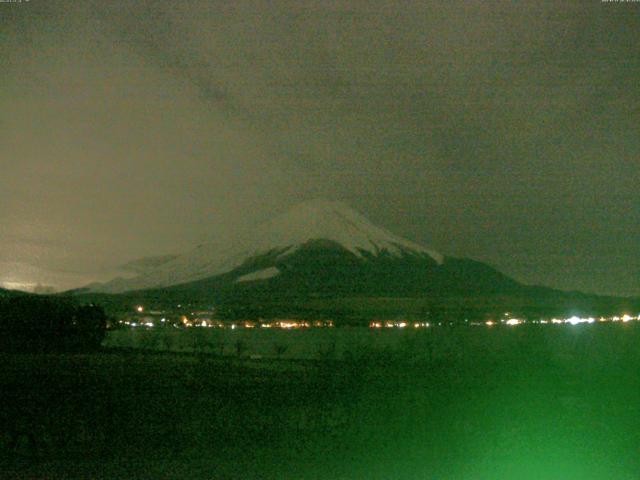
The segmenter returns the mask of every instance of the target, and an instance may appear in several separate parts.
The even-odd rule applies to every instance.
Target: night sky
[[[33,0],[11,3],[0,3],[0,284],[20,289],[46,284],[62,289],[110,278],[119,265],[142,256],[182,252],[203,241],[226,237],[302,201],[318,197],[344,201],[379,225],[443,253],[483,260],[521,281],[560,288],[621,295],[640,295],[640,3],[603,3],[599,0],[506,2],[383,2],[327,1],[258,2]]]

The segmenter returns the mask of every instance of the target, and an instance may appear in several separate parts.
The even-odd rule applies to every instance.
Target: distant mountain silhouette
[[[114,308],[140,301],[169,306],[179,303],[219,306],[219,314],[241,317],[293,315],[369,318],[381,315],[407,315],[416,317],[468,319],[495,318],[506,311],[531,317],[580,313],[596,315],[640,310],[640,300],[590,295],[522,284],[484,263],[468,259],[448,257],[377,227],[344,204],[317,200],[300,205],[271,221],[256,228],[249,237],[236,240],[228,249],[205,244],[181,256],[171,257],[134,278],[117,280],[76,292],[96,301],[111,304]]]

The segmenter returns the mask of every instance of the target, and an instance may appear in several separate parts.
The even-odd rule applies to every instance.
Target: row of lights
[[[590,317],[585,318],[576,316],[562,319],[554,318],[550,320],[545,319],[532,321],[515,318],[506,318],[499,321],[492,320],[488,320],[484,322],[470,322],[469,325],[485,325],[491,327],[499,324],[503,324],[509,326],[515,326],[523,324],[565,324],[576,325],[584,323],[591,324],[597,322],[621,322],[640,321],[640,314],[636,317],[626,314],[621,316],[605,317],[601,317],[597,319]],[[385,321],[373,321],[369,323],[369,327],[374,329],[391,328],[404,328],[408,327],[419,328],[427,328],[432,325],[428,322]],[[442,326],[442,323],[437,324]]]
[[[201,319],[197,319],[192,320],[184,315],[180,317],[180,323],[185,327],[225,328],[235,329],[238,328],[255,328],[257,327],[264,328],[296,329],[301,328],[330,328],[335,326],[333,320],[318,320],[314,321],[294,320],[280,320],[272,322],[263,322],[245,321],[228,324],[217,320]],[[123,323],[129,326],[141,326],[154,327],[154,322],[133,322],[125,321]],[[144,313],[144,306],[139,305],[134,308],[137,313]],[[161,322],[165,323],[166,319],[162,317]]]
[[[220,321],[202,320],[190,320],[185,316],[181,316],[181,323],[186,327],[232,328],[254,328],[258,326],[262,328],[276,328],[285,329],[334,327],[334,323],[330,320],[326,321],[319,320],[312,322],[308,321],[286,320],[271,322],[263,322],[259,323],[250,321],[235,323],[228,325]],[[563,319],[552,318],[550,321],[545,319],[529,321],[516,318],[510,318],[510,312],[505,312],[505,318],[499,322],[492,320],[485,321],[484,325],[493,326],[499,323],[512,326],[528,323],[537,324],[568,324],[575,325],[585,323],[591,324],[596,322],[595,318],[591,317],[586,318],[575,316]],[[368,327],[377,329],[384,328],[404,328],[408,327],[419,328],[427,328],[432,325],[428,322],[392,321],[371,321]],[[621,322],[640,321],[640,314],[635,317],[625,314],[621,316],[600,317],[597,321],[602,322]],[[154,327],[154,322],[133,322],[125,321],[124,324],[134,327],[139,326]],[[139,313],[144,312],[144,306],[137,306],[135,310]],[[482,323],[471,322],[471,325],[481,325]],[[161,322],[165,323],[166,319],[162,317]]]
[[[640,321],[640,314],[635,317],[627,314],[621,316],[605,317],[601,317],[597,320],[593,317],[582,317],[574,316],[562,319],[554,318],[550,320],[545,319],[541,320],[528,321],[521,319],[513,318],[509,318],[500,322],[510,326],[514,326],[526,323],[539,324],[565,324],[576,325],[585,323],[590,324],[597,322],[621,322],[626,323],[632,321]],[[488,326],[492,326],[498,323],[494,321],[490,320],[483,323]]]
[[[419,328],[427,328],[432,325],[428,322],[417,322],[395,321],[372,321],[369,325],[370,328],[404,328],[408,327]]]
[[[221,328],[229,328],[233,330],[241,328],[250,329],[258,327],[268,329],[272,328],[279,329],[319,328],[329,328],[334,327],[334,322],[330,320],[302,321],[296,320],[282,320],[271,322],[260,322],[248,321],[236,322],[229,324],[215,320],[197,319],[193,321],[184,316],[180,318],[183,326],[188,327]]]

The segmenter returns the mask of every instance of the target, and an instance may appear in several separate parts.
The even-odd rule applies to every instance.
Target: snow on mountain
[[[90,286],[92,291],[111,293],[167,286],[193,281],[228,272],[239,266],[249,258],[276,251],[279,257],[291,254],[311,240],[328,240],[338,244],[361,259],[364,251],[376,256],[384,251],[391,255],[400,256],[407,252],[430,257],[438,263],[442,263],[442,255],[415,243],[402,238],[374,225],[363,216],[341,202],[321,200],[314,200],[297,205],[271,221],[261,224],[252,232],[224,247],[214,243],[200,245],[193,250],[145,271],[133,278],[119,278],[103,284]]]
[[[236,279],[236,282],[244,282],[260,280],[271,278],[281,273],[277,267],[268,267],[268,268],[260,270],[241,276]]]

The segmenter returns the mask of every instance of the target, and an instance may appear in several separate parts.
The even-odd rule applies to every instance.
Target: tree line
[[[24,352],[90,351],[99,349],[106,331],[107,318],[103,309],[95,305],[77,305],[71,299],[62,297],[33,295],[24,295],[0,299],[0,351]]]

